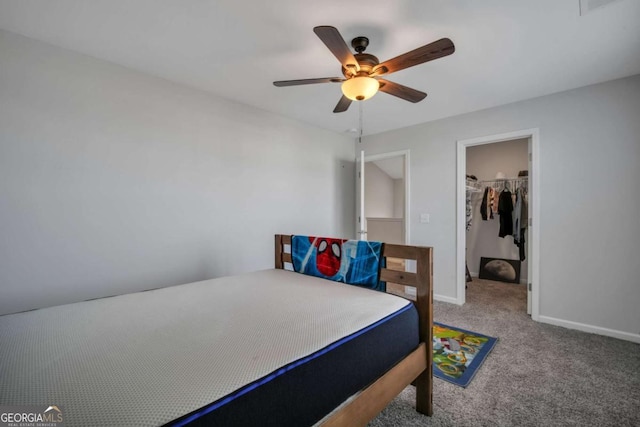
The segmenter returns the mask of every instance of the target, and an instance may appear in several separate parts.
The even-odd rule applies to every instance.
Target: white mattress
[[[65,426],[146,426],[161,425],[204,406],[265,375],[282,366],[308,355],[397,311],[409,303],[405,300],[391,295],[282,270],[266,270],[253,273],[9,315],[0,317],[0,405],[38,404],[64,406]]]

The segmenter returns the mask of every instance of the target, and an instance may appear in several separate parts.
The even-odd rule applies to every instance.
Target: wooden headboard
[[[416,288],[416,298],[414,302],[419,316],[419,331],[420,341],[426,344],[427,349],[432,349],[433,330],[433,247],[412,246],[392,244],[383,244],[382,255],[384,259],[392,258],[415,261],[416,265],[416,273],[382,268],[380,279],[383,281],[412,287]],[[424,392],[425,396],[418,396],[417,401],[419,411],[431,415],[432,413],[432,388],[431,384],[432,372],[432,352],[427,350],[427,371],[416,380],[416,382],[424,382],[423,386],[417,388],[418,395]],[[275,269],[284,269],[285,263],[292,263],[291,250],[285,252],[286,244],[290,248],[292,236],[276,234],[275,239]],[[389,265],[385,261],[384,265]]]

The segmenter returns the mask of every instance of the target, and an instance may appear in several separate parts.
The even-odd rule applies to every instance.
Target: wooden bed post
[[[416,410],[429,416],[433,415],[433,398],[432,394],[433,390],[432,384],[433,372],[433,352],[432,348],[433,336],[433,290],[432,286],[433,278],[433,249],[429,247],[417,247],[419,253],[418,259],[425,261],[421,263],[417,262],[417,283],[423,286],[417,286],[417,294],[416,307],[418,311],[420,319],[420,341],[427,344],[427,367],[425,371],[419,375],[415,382],[416,386]]]
[[[274,263],[275,269],[285,269],[285,263],[292,263],[291,253],[285,253],[285,245],[291,245],[292,236],[288,235],[275,234],[275,259]]]
[[[419,317],[419,341],[426,344],[426,369],[417,377],[413,383],[416,387],[416,411],[431,416],[433,412],[432,399],[432,391],[433,355],[432,351],[433,327],[433,291],[432,287],[433,277],[433,248],[427,247],[385,244],[382,256],[416,261],[416,273],[412,273],[403,271],[389,270],[384,267],[381,271],[381,281],[416,287],[416,299],[415,304]]]
[[[282,241],[284,236],[277,234],[275,236],[275,252],[274,250],[275,258],[275,269],[283,269],[284,267],[283,265],[282,254],[284,250]]]

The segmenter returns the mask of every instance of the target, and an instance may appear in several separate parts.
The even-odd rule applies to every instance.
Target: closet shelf
[[[484,185],[492,183],[498,183],[511,182],[518,181],[527,182],[528,180],[528,176],[523,176],[521,177],[508,178],[489,180],[483,180],[479,181],[480,184],[484,184]]]
[[[469,191],[474,192],[478,192],[482,191],[483,187],[480,185],[479,181],[468,178],[466,180],[466,190]]]
[[[500,190],[505,188],[506,185],[512,190],[519,188],[527,189],[528,185],[528,176],[520,176],[522,177],[507,178],[488,180],[484,180],[478,181],[478,185],[482,187],[491,187],[496,190]]]
[[[475,192],[481,192],[482,190],[482,189],[478,184],[472,185],[467,184],[466,187],[466,191]]]

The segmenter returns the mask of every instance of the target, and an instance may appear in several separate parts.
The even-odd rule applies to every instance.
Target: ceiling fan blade
[[[387,74],[414,66],[423,63],[443,57],[454,53],[455,47],[452,41],[446,37],[437,41],[421,47],[386,61],[374,67],[373,73],[377,75]],[[382,67],[386,67],[386,71],[382,70]]]
[[[369,73],[369,77],[374,77],[382,75],[387,74],[389,71],[386,66],[377,66]]]
[[[322,83],[337,82],[341,82],[345,80],[344,78],[333,77],[335,78],[326,78],[304,79],[295,80],[279,81],[273,82],[274,85],[278,87],[282,87],[300,85]]]
[[[343,95],[336,106],[333,111],[335,113],[343,112],[347,110],[351,104],[352,100]]]
[[[313,29],[314,33],[318,36],[344,67],[348,69],[353,68],[357,71],[359,71],[359,65],[353,54],[337,29],[331,26],[318,26]]]
[[[380,86],[379,89],[381,91],[400,98],[414,103],[420,102],[428,95],[425,93],[390,81],[382,79],[379,79]]]

